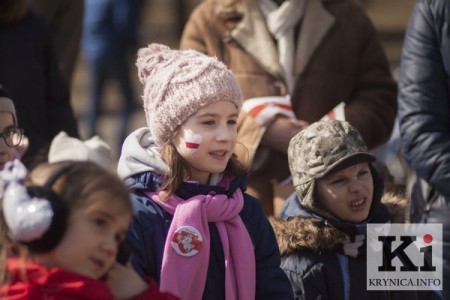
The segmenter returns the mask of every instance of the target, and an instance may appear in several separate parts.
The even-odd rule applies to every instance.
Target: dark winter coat
[[[420,177],[430,184],[436,194],[442,195],[445,201],[437,201],[435,211],[442,210],[443,216],[432,220],[448,224],[450,213],[447,207],[450,199],[450,91],[450,1],[430,1],[418,1],[410,21],[404,44],[400,76],[399,105],[399,119],[405,157]]]
[[[41,16],[42,16],[50,28],[54,47],[59,59],[59,67],[69,86],[71,85],[72,80],[77,61],[83,24],[83,15],[85,11],[84,7],[85,1],[61,0],[28,0],[30,7]]]
[[[400,127],[405,158],[416,172],[418,178],[411,193],[412,209],[411,222],[443,223],[444,282],[450,282],[450,159],[450,2],[442,0],[418,0],[408,25],[403,48],[399,82],[399,94],[398,98]],[[450,289],[445,296],[450,298]]]
[[[43,20],[30,11],[22,20],[13,24],[0,24],[0,82],[8,89],[14,102],[20,127],[24,128],[24,133],[29,139],[30,145],[23,159],[27,164],[39,152],[47,148],[55,135],[61,131],[65,131],[71,136],[78,137],[77,123],[71,106],[69,89],[59,70],[49,31]]]

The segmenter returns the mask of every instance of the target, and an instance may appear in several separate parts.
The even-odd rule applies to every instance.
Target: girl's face
[[[91,196],[103,199],[99,201],[92,199],[88,199],[88,205],[75,210],[69,217],[67,230],[62,240],[54,250],[47,254],[42,255],[44,262],[70,272],[94,279],[100,279],[111,268],[115,261],[119,245],[124,239],[132,218],[131,213],[118,199],[114,199],[114,196],[106,192],[99,192]]]
[[[0,169],[1,171],[4,167],[5,163],[13,159],[14,158],[14,154],[16,150],[15,147],[9,147],[5,142],[3,138],[0,138]],[[0,133],[1,133],[6,129],[11,127],[15,127],[14,123],[13,116],[10,112],[2,111],[0,111]]]
[[[192,177],[189,179],[207,184],[211,173],[220,173],[224,171],[235,147],[237,136],[237,126],[238,110],[232,102],[228,101],[222,101],[210,104],[202,108],[185,122],[181,127],[179,136],[175,139],[175,146],[177,150],[189,165]]]
[[[373,194],[373,184],[372,175],[370,171],[368,163],[359,163],[336,172],[332,173],[316,181],[318,199],[324,207],[336,215],[341,220],[355,223],[359,223],[367,219],[372,202]]]

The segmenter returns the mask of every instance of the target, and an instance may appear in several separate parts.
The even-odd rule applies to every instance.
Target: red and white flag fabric
[[[280,115],[290,118],[296,118],[291,106],[290,96],[271,96],[267,97],[259,97],[246,100],[243,104],[243,110],[250,116],[256,120],[259,124],[264,125],[271,121],[275,116]],[[319,121],[332,120],[338,120],[345,121],[345,103],[341,102],[329,112],[322,117]]]
[[[277,115],[282,115],[291,118],[296,118],[292,110],[292,104],[291,106],[290,96],[270,96],[268,97],[261,97],[253,98],[246,100],[243,104],[243,109],[247,114],[255,119],[259,124],[264,125],[270,121]]]
[[[343,102],[341,102],[329,112],[320,119],[320,121],[333,120],[345,121],[345,103]]]

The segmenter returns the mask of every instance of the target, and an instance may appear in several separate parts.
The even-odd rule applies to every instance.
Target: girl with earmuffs
[[[64,162],[40,165],[28,175],[26,169],[18,159],[6,164],[0,175],[4,188],[1,198],[0,221],[1,244],[0,249],[0,273],[5,278],[0,278],[0,299],[176,299],[172,295],[159,293],[156,284],[149,278],[146,282],[129,266],[118,263],[119,249],[132,218],[131,204],[127,190],[116,176],[92,162]]]

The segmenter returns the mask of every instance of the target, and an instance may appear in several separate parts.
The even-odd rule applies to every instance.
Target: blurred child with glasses
[[[25,152],[28,147],[28,140],[23,134],[23,129],[19,128],[14,104],[10,95],[4,86],[0,84],[0,160],[0,170],[4,168],[5,163],[15,158],[20,158]]]

